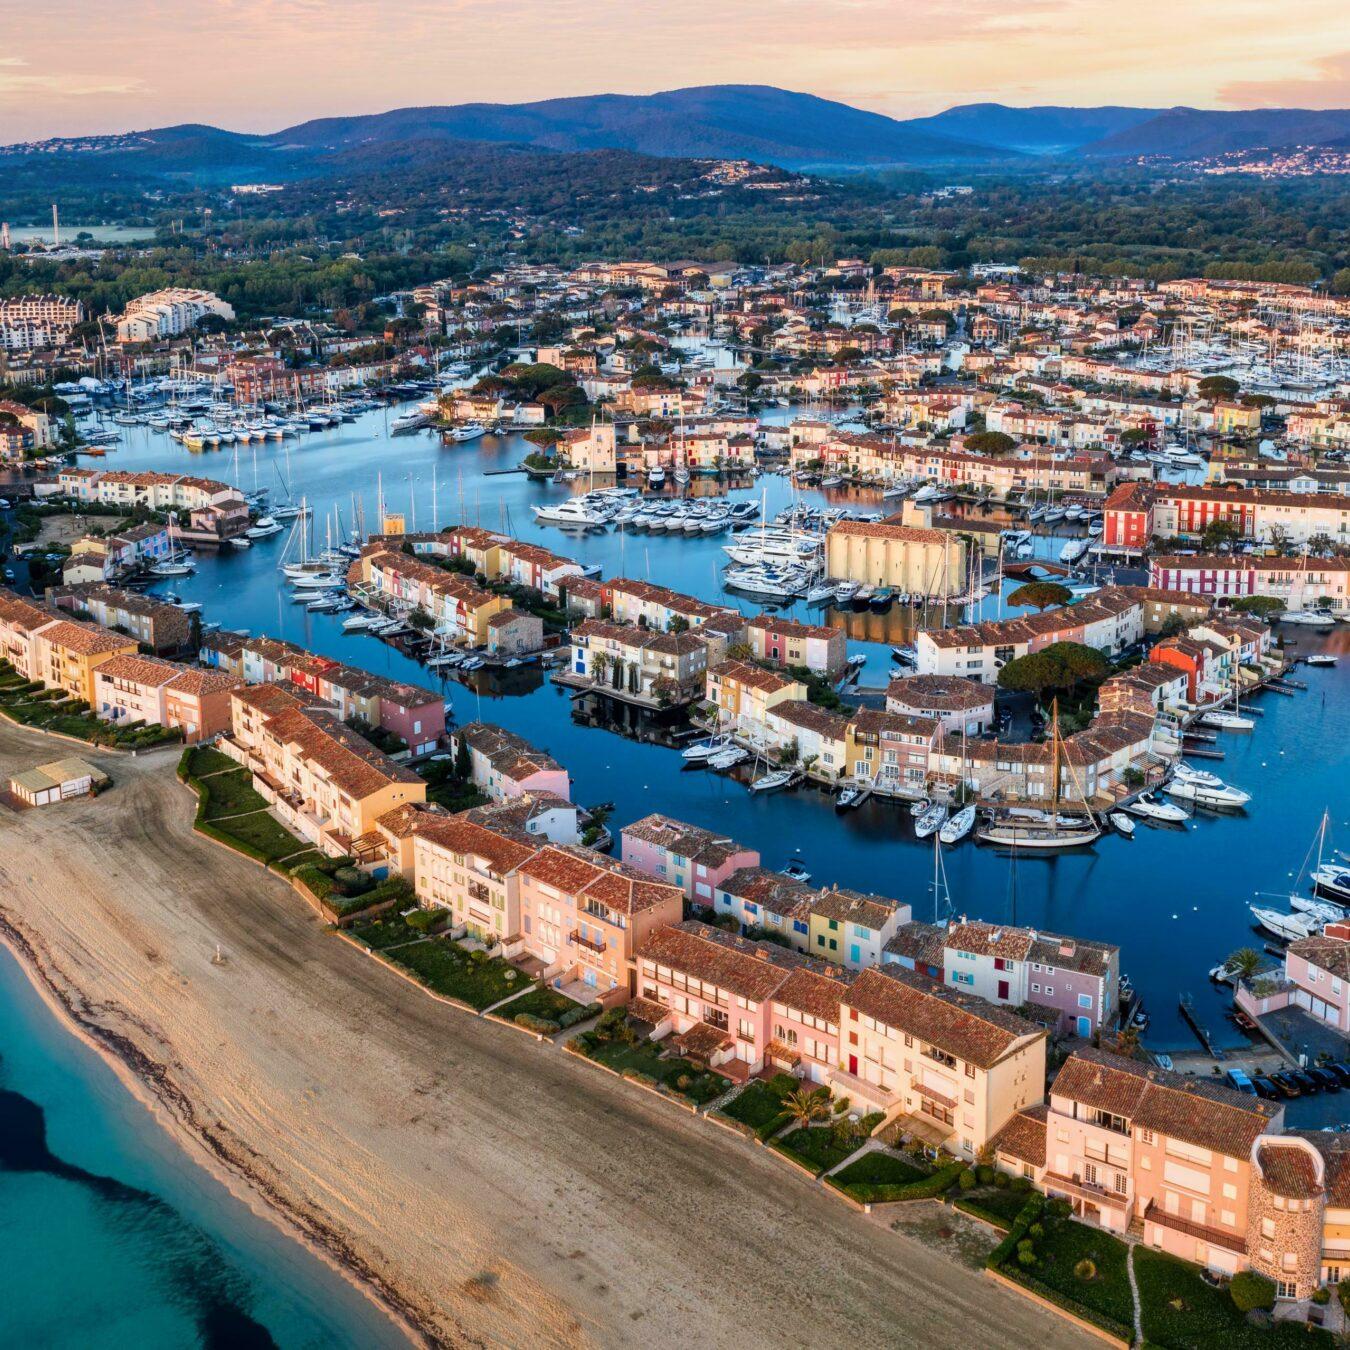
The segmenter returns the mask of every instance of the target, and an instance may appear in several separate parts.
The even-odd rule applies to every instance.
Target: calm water
[[[0,1300],[0,1341],[9,1346],[162,1348],[345,1347],[406,1345],[376,1307],[290,1238],[236,1200],[166,1134],[99,1056],[61,1026],[34,991],[10,954],[0,947],[0,1247],[5,1259],[5,1294]]]
[[[1247,907],[1259,891],[1289,890],[1325,808],[1332,812],[1334,838],[1350,849],[1350,797],[1345,788],[1344,748],[1350,741],[1350,627],[1325,635],[1296,634],[1294,646],[1339,648],[1346,654],[1339,668],[1300,668],[1310,691],[1292,698],[1266,693],[1254,733],[1221,733],[1226,758],[1214,771],[1254,793],[1251,809],[1240,815],[1199,814],[1187,828],[1140,826],[1133,841],[1106,836],[1091,850],[1050,858],[1010,857],[969,841],[943,856],[954,911],[998,922],[1018,922],[1121,944],[1124,962],[1153,1017],[1148,1042],[1157,1049],[1196,1048],[1195,1039],[1176,1013],[1179,992],[1189,992],[1220,1043],[1241,1045],[1205,975],[1210,966],[1239,945],[1255,943]],[[481,717],[503,723],[553,753],[571,772],[579,802],[615,801],[619,826],[653,809],[727,832],[759,850],[770,867],[798,853],[819,881],[878,890],[909,901],[917,918],[933,915],[933,852],[913,838],[907,810],[877,802],[837,816],[829,799],[810,789],[760,798],[717,774],[684,770],[677,752],[572,721],[570,698],[535,669],[471,675],[472,685],[443,681],[370,635],[343,635],[339,620],[291,604],[275,569],[286,535],[239,553],[200,556],[196,575],[162,584],[203,605],[207,619],[291,640],[337,659],[446,690],[459,722]],[[422,529],[463,520],[505,530],[603,566],[605,574],[643,577],[712,599],[727,600],[716,578],[727,536],[692,539],[609,533],[570,536],[535,524],[529,505],[576,490],[489,471],[516,465],[528,447],[515,437],[445,447],[429,432],[389,439],[382,412],[302,439],[285,453],[274,445],[193,455],[160,433],[133,427],[107,466],[182,470],[270,488],[277,500],[283,477],[316,508],[315,535],[322,542],[327,514],[337,507],[350,525],[354,493],[372,523],[380,479],[388,506]],[[863,684],[882,686],[891,667],[888,646],[910,637],[912,617],[813,611],[798,604],[791,613],[845,626],[851,651],[867,655]],[[732,497],[765,496],[769,518],[792,498],[787,480],[771,475],[731,492]],[[830,495],[828,500],[878,508],[876,494]],[[1061,540],[1046,539],[1038,551],[1057,555]],[[981,608],[991,618],[1000,603],[991,597]]]

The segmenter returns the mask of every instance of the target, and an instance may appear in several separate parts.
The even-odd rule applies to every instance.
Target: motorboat
[[[471,421],[459,426],[453,427],[446,432],[446,439],[455,442],[469,442],[483,437],[486,433],[486,429],[482,424],[475,421]]]
[[[1209,972],[1209,979],[1216,983],[1235,983],[1240,977],[1241,967],[1230,960],[1213,967]]]
[[[944,844],[953,845],[963,840],[973,829],[976,819],[976,808],[972,805],[967,805],[948,818],[941,826],[938,839]]]
[[[326,573],[313,573],[297,578],[291,579],[292,589],[297,592],[318,590],[339,589],[345,585],[345,578],[337,573],[328,572]]]
[[[783,869],[783,874],[795,881],[802,883],[810,882],[812,875],[802,862],[793,858]]]
[[[928,838],[940,829],[948,817],[948,806],[943,803],[932,803],[915,820],[915,837],[921,839]]]
[[[354,614],[343,621],[342,628],[344,632],[355,632],[368,631],[382,621],[383,616],[364,612],[359,614]]]
[[[750,791],[758,793],[767,793],[783,789],[791,785],[796,776],[796,771],[789,768],[783,768],[764,775],[749,784]]]
[[[871,607],[875,610],[883,610],[890,606],[895,594],[893,588],[882,586],[874,591],[870,601]]]
[[[697,743],[688,747],[681,752],[681,757],[688,763],[704,763],[725,748],[725,743],[718,741]]]
[[[858,583],[850,580],[838,582],[834,589],[834,600],[841,605],[851,604],[859,589]]]
[[[1250,730],[1255,726],[1252,719],[1244,717],[1237,713],[1225,710],[1216,710],[1204,714],[1200,720],[1203,725],[1223,730]]]
[[[707,764],[716,771],[724,771],[735,767],[749,758],[749,752],[738,746],[732,745],[719,751],[708,759]]]
[[[1174,777],[1179,780],[1185,780],[1211,787],[1223,787],[1223,782],[1217,776],[1205,770],[1196,768],[1185,761],[1180,759],[1174,767]]]
[[[1350,906],[1350,867],[1333,863],[1319,865],[1311,875],[1316,892]]]
[[[1328,667],[1336,666],[1338,659],[1336,655],[1331,653],[1324,652],[1310,655],[1305,658],[1306,664],[1311,666]]]
[[[904,665],[917,665],[917,651],[911,646],[892,647],[891,653],[893,660]]]
[[[1323,610],[1303,610],[1288,611],[1277,616],[1277,621],[1282,624],[1290,624],[1323,629],[1333,627],[1336,621],[1334,614]]]
[[[1133,838],[1137,827],[1135,822],[1129,815],[1122,811],[1112,811],[1107,818],[1109,822],[1124,838]]]
[[[607,523],[607,516],[588,506],[578,498],[571,498],[560,503],[534,506],[532,510],[536,520],[541,524],[550,524],[564,526],[579,526],[589,528],[601,527]]]
[[[1286,941],[1294,941],[1316,935],[1323,925],[1311,916],[1277,910],[1252,904],[1249,910],[1259,926]]]
[[[843,787],[837,795],[835,804],[837,811],[849,810],[856,806],[860,805],[866,796],[866,789],[857,785],[850,784]]]
[[[827,582],[825,583],[816,583],[810,587],[805,598],[808,604],[814,605],[827,603],[835,597],[837,587]]]
[[[1200,806],[1236,809],[1247,806],[1251,800],[1251,794],[1239,788],[1220,782],[1213,784],[1199,782],[1191,778],[1179,777],[1172,780],[1164,790],[1171,796],[1195,803]]]
[[[1342,921],[1345,917],[1345,907],[1331,902],[1314,899],[1296,893],[1290,895],[1290,907],[1292,911],[1317,919],[1322,924]]]
[[[284,527],[271,516],[265,515],[259,517],[254,524],[244,532],[246,537],[255,540],[268,538],[282,532]]]
[[[1125,808],[1131,813],[1144,819],[1170,824],[1185,823],[1189,818],[1188,813],[1181,807],[1173,803],[1161,802],[1143,794]]]

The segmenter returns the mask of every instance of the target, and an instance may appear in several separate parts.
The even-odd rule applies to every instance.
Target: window
[[[1138,1138],[1140,1143],[1146,1145],[1152,1145],[1154,1142],[1154,1135],[1152,1130],[1141,1128],[1138,1132]]]
[[[1053,996],[1054,992],[1054,987],[1047,985],[1044,990],[1044,993],[1049,996]]]
[[[1093,1000],[1090,995],[1080,994],[1077,998],[1078,1007],[1085,1009],[1091,1009],[1093,1005]]]

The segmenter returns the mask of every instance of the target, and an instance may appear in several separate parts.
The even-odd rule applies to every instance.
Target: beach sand
[[[747,1143],[557,1049],[439,1003],[329,933],[288,886],[190,831],[195,799],[174,778],[174,757],[89,754],[116,782],[106,795],[13,814],[0,805],[0,916],[12,947],[92,1040],[123,1065],[197,1153],[360,1279],[429,1343],[500,1345],[841,1345],[848,1342],[1056,1347],[1088,1343],[1085,1334],[913,1240],[851,1210]],[[0,778],[54,756],[51,740],[0,722]]]

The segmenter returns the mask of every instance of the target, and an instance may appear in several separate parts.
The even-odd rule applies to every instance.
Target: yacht
[[[472,421],[455,427],[446,432],[446,439],[455,442],[469,442],[483,437],[486,433],[486,429],[482,424],[475,421]]]
[[[1227,710],[1216,710],[1204,714],[1200,720],[1203,725],[1224,730],[1251,730],[1254,726],[1253,720]]]
[[[1336,621],[1335,616],[1330,612],[1319,610],[1304,610],[1288,611],[1278,616],[1277,621],[1283,624],[1291,624],[1325,629],[1333,627]]]
[[[977,838],[984,842],[1016,849],[1031,850],[1050,850],[1080,847],[1093,843],[1101,834],[1101,829],[1090,815],[1079,821],[1059,817],[1037,820],[1022,816],[1010,815],[1003,819],[992,823],[978,832]]]
[[[355,632],[368,631],[381,621],[382,616],[366,612],[353,614],[342,622],[342,628],[344,632]]]
[[[389,424],[390,434],[401,434],[420,429],[428,425],[430,419],[427,414],[419,409],[414,409],[397,415]],[[308,421],[307,426],[312,427],[314,422]]]
[[[827,582],[818,582],[810,587],[805,598],[808,604],[814,605],[826,603],[836,597],[837,587]]]
[[[790,768],[783,768],[771,772],[751,782],[748,786],[752,792],[761,793],[773,792],[790,786],[796,776],[796,771]]]
[[[849,605],[859,590],[859,585],[856,581],[846,580],[838,583],[834,588],[833,597],[839,605]]]
[[[570,498],[560,503],[534,506],[532,510],[536,520],[541,524],[595,528],[603,526],[607,520],[606,516],[577,498]]]
[[[185,556],[181,555],[176,557],[172,556],[159,563],[153,565],[148,569],[151,575],[157,577],[170,577],[190,575],[195,571],[195,564]]]
[[[1321,930],[1322,925],[1311,916],[1281,911],[1266,907],[1251,905],[1249,909],[1258,925],[1285,941],[1294,941],[1313,936]]]
[[[1165,788],[1169,796],[1192,802],[1200,806],[1238,809],[1250,804],[1252,795],[1243,790],[1220,781],[1215,784],[1205,783],[1189,777],[1176,777]]]
[[[943,803],[931,803],[915,820],[915,837],[921,839],[928,838],[942,827],[948,817],[948,807]]]
[[[1136,823],[1129,815],[1122,811],[1112,811],[1108,817],[1109,822],[1124,838],[1133,838],[1136,830]]]
[[[724,771],[735,767],[749,757],[749,752],[738,746],[730,745],[709,758],[707,762],[709,766],[715,770]]]
[[[1312,874],[1312,881],[1317,892],[1344,904],[1350,904],[1350,867],[1343,864],[1330,863],[1320,865]]]
[[[1181,807],[1173,803],[1157,801],[1147,795],[1142,795],[1125,809],[1131,813],[1142,818],[1163,823],[1185,823],[1189,818],[1188,813]]]
[[[253,540],[268,538],[282,532],[284,527],[271,516],[265,515],[259,517],[251,527],[244,532],[246,537]]]
[[[706,762],[726,747],[725,742],[717,741],[709,741],[695,744],[688,747],[681,752],[682,759],[687,763],[697,764]]]
[[[1311,666],[1330,667],[1337,665],[1337,655],[1330,653],[1324,652],[1314,654],[1305,658],[1307,664]]]
[[[1317,920],[1322,924],[1342,921],[1345,917],[1345,907],[1335,903],[1310,898],[1297,894],[1291,894],[1290,899],[1291,910],[1303,915]]]
[[[974,826],[976,818],[976,808],[972,805],[967,805],[959,810],[942,824],[939,833],[940,842],[951,845],[958,843],[970,833]]]

